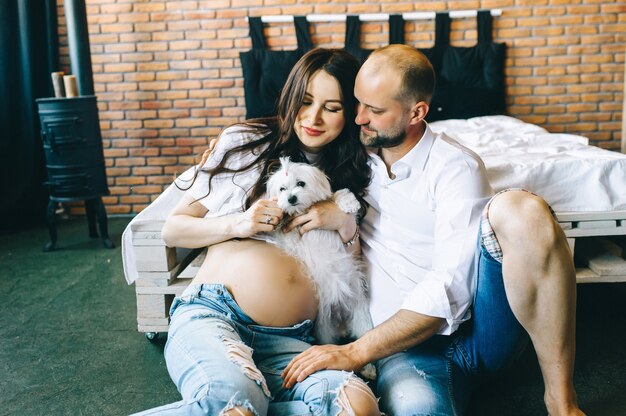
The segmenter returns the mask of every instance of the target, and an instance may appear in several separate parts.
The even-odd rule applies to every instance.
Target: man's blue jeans
[[[181,401],[142,412],[141,415],[218,415],[234,406],[240,406],[246,408],[256,415],[336,415],[340,410],[338,395],[347,382],[356,378],[352,373],[327,370],[317,372],[288,390],[282,388],[281,372],[294,357],[311,346],[313,322],[308,320],[291,327],[282,328],[258,326],[241,310],[226,288],[219,284],[203,284],[188,287],[183,294],[175,299],[170,312],[171,324],[165,351],[165,357],[169,374],[183,397]]]
[[[513,314],[506,297],[502,275],[502,265],[491,256],[483,246],[479,245],[480,253],[478,257],[476,296],[472,309],[472,318],[461,326],[457,332],[450,336],[436,336],[424,343],[405,351],[380,360],[377,364],[378,377],[377,392],[380,397],[380,408],[389,416],[422,415],[437,416],[464,415],[471,392],[482,380],[503,370],[522,354],[530,339]]]

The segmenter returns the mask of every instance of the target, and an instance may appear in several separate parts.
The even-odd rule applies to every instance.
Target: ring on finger
[[[265,213],[266,218],[265,222],[266,224],[270,224],[272,219],[272,217],[270,215],[266,214]]]

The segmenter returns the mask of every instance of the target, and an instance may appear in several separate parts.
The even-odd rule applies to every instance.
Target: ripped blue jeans
[[[169,373],[184,400],[139,413],[141,415],[219,415],[235,406],[245,408],[256,415],[337,415],[340,411],[344,386],[356,377],[348,372],[326,370],[315,373],[288,390],[282,387],[281,372],[294,357],[311,346],[313,321],[308,320],[291,327],[268,327],[256,325],[239,307],[227,289],[222,284],[203,284],[189,286],[183,294],[175,299],[170,311],[171,323],[165,350],[165,357]]]
[[[465,415],[472,390],[486,379],[507,369],[523,352],[531,340],[513,314],[505,293],[501,262],[497,260],[483,243],[483,239],[479,239],[476,273],[477,288],[472,309],[472,318],[466,322],[451,336],[435,336],[417,346],[378,361],[376,366],[378,371],[377,392],[380,396],[380,409],[390,416],[450,416]]]

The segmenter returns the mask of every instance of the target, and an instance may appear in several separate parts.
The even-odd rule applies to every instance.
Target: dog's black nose
[[[288,202],[293,205],[297,203],[297,197],[295,195],[291,195],[288,199]]]

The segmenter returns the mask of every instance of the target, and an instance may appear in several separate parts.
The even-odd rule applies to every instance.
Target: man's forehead
[[[366,66],[367,61],[357,75],[355,83],[355,95],[362,103],[375,106],[372,102],[363,102],[369,100],[379,102],[391,99],[396,96],[397,90],[400,85],[400,79],[402,78],[397,75],[392,75],[392,71],[389,68]]]

